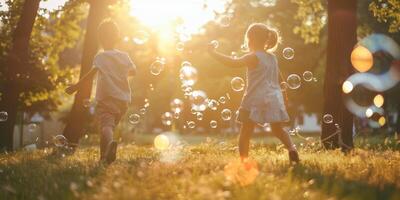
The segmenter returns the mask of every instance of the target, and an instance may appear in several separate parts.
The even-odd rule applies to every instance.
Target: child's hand
[[[218,45],[218,41],[214,40],[212,41],[208,44],[208,51],[211,52],[215,52],[216,48],[217,50]]]
[[[65,89],[65,92],[70,95],[74,93],[77,89],[77,86],[76,85],[72,85],[68,87]]]

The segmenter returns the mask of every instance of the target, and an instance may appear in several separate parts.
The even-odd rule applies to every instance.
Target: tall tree
[[[98,50],[99,46],[97,39],[97,28],[100,23],[106,18],[108,5],[112,4],[115,0],[92,0],[88,1],[90,5],[89,14],[87,20],[87,24],[81,63],[80,79],[84,75],[91,69],[92,65],[93,59]],[[67,124],[64,130],[64,134],[68,140],[71,146],[76,146],[84,131],[85,124],[88,120],[87,110],[84,106],[84,100],[90,98],[92,82],[88,82],[83,89],[78,91],[75,97],[71,112],[70,113],[67,120]]]
[[[350,60],[350,56],[353,48],[357,41],[357,0],[328,0],[328,39],[327,62],[324,87],[324,114],[332,114],[334,121],[333,123],[323,123],[322,128],[322,133],[321,138],[324,142],[324,146],[328,148],[335,148],[339,147],[352,148],[353,146],[352,130],[353,126],[353,116],[346,108],[342,100],[342,94],[341,87],[346,78],[352,73],[353,69]],[[337,123],[340,127],[340,134],[333,135],[338,131],[338,127],[335,126]]]
[[[8,54],[6,65],[13,67],[8,67],[5,73],[7,79],[4,83],[5,87],[0,106],[1,110],[8,112],[8,121],[0,123],[0,128],[1,132],[0,137],[0,149],[12,150],[13,146],[13,137],[14,127],[16,122],[18,101],[19,96],[22,89],[23,85],[21,80],[25,75],[28,70],[29,52],[30,39],[34,23],[38,12],[40,0],[26,0],[23,5],[20,17],[12,37],[12,46]]]

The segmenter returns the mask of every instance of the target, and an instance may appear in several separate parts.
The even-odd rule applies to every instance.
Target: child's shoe
[[[115,161],[116,159],[117,146],[117,142],[115,141],[111,141],[108,145],[106,150],[104,156],[103,160],[108,164],[109,164]]]

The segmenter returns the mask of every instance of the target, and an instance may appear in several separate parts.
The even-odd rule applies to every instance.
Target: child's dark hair
[[[118,25],[113,21],[109,19],[105,19],[98,27],[98,37],[99,41],[103,47],[112,47],[119,41],[120,37],[120,33]]]
[[[248,28],[245,35],[245,45],[250,48],[253,47],[257,46],[262,47],[266,50],[269,51],[275,51],[280,41],[280,38],[277,30],[273,29],[262,23],[252,23]]]

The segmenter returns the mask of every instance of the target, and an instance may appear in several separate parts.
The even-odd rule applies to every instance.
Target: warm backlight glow
[[[342,86],[342,89],[345,94],[346,94],[350,93],[353,89],[353,84],[349,81],[345,81]]]
[[[224,12],[227,0],[172,0],[131,0],[131,15],[137,18],[145,25],[155,29],[165,29],[165,27],[169,27],[178,23],[182,26],[176,30],[182,34],[193,34],[201,32],[201,27],[216,17],[216,13],[220,13]]]
[[[360,72],[365,72],[369,70],[373,65],[373,57],[371,52],[366,48],[362,46],[358,46],[352,51],[351,56],[351,62],[354,68],[358,70]]]
[[[380,94],[379,94],[375,96],[373,100],[375,106],[379,108],[383,106],[384,102],[384,97]]]
[[[161,134],[157,136],[156,136],[154,140],[154,147],[159,150],[163,150],[167,149],[170,145],[170,142],[168,136],[164,135],[165,134]]]
[[[246,159],[242,161],[240,160],[236,160],[232,161],[225,166],[224,169],[224,174],[227,180],[231,181],[232,182],[237,183],[243,186],[245,186],[253,183],[257,177],[259,173],[257,161],[249,159]]]

